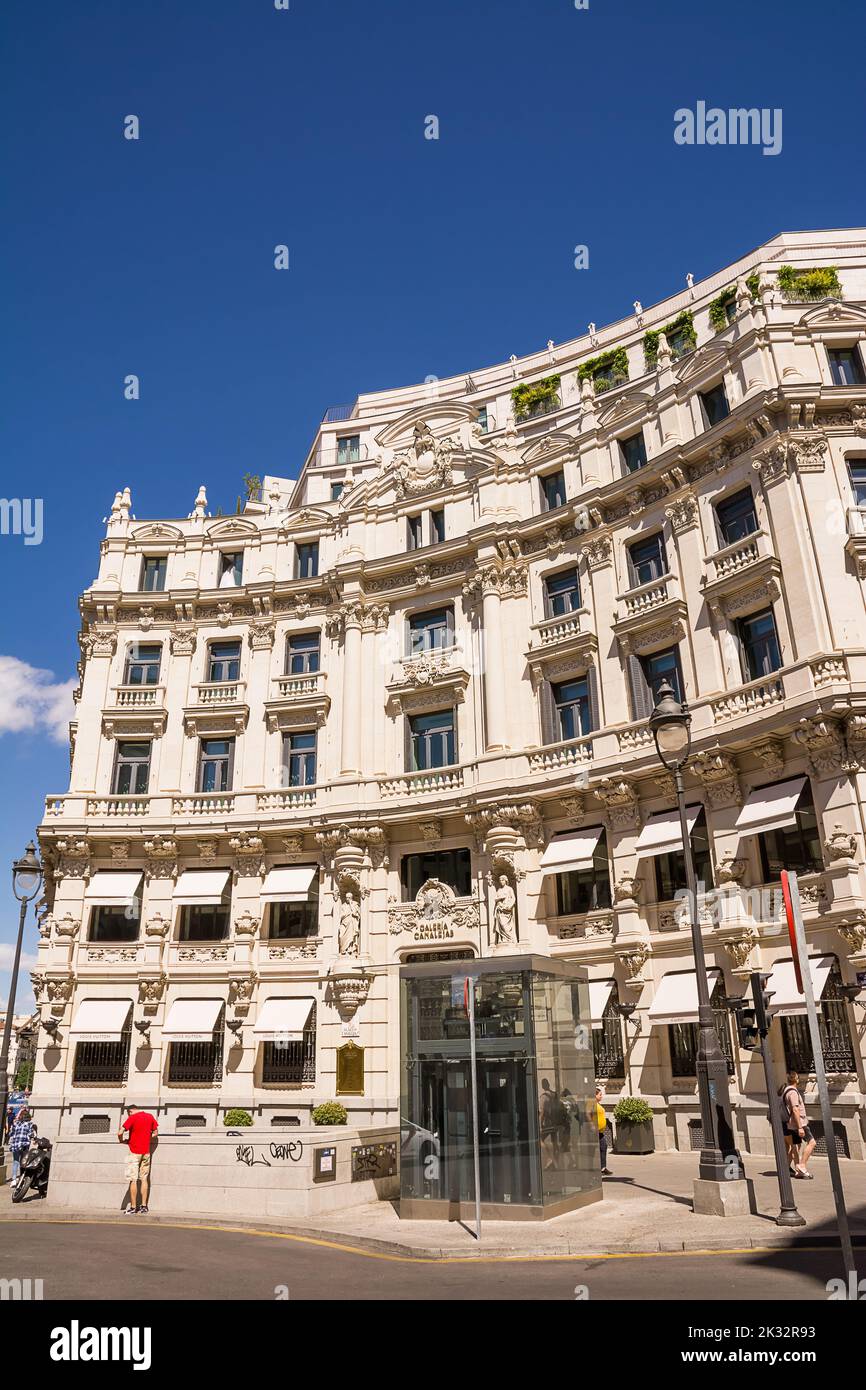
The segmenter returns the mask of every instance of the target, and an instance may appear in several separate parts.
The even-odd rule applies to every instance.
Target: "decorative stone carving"
[[[149,918],[145,924],[145,935],[150,937],[163,938],[167,937],[170,929],[170,922],[158,910]]]
[[[850,760],[853,764],[862,768],[866,766],[866,715],[859,714],[849,716],[845,722],[845,734]]]
[[[44,912],[38,919],[38,930],[40,938],[45,939],[50,939],[55,920],[52,912]]]
[[[697,524],[699,513],[697,499],[693,494],[687,493],[665,509],[665,515],[671,523],[673,530],[678,533],[682,532]]]
[[[346,889],[339,906],[338,950],[341,957],[356,957],[360,954],[361,932],[361,916],[359,903],[351,889]]]
[[[71,913],[67,911],[61,919],[55,920],[54,927],[54,931],[55,937],[67,940],[71,942],[78,934],[80,927],[80,920],[73,918]]]
[[[849,757],[841,726],[836,720],[819,718],[802,718],[792,736],[806,751],[811,771],[818,777],[837,776],[849,767]]]
[[[849,958],[866,958],[866,913],[860,912],[853,916],[845,919],[837,924],[837,930],[849,949]]]
[[[690,763],[690,769],[705,788],[710,805],[713,809],[742,804],[742,795],[738,780],[738,769],[735,761],[729,754],[716,750],[709,750],[696,753]]]
[[[749,962],[753,951],[759,940],[759,933],[755,927],[747,927],[738,930],[736,934],[722,937],[722,943],[733,961],[733,973],[739,977],[750,975]]]
[[[561,797],[560,800],[566,814],[574,821],[579,824],[582,820],[585,814],[585,804],[583,795],[578,793],[572,796]]]
[[[38,1003],[41,999],[45,989],[45,976],[38,972],[31,972],[30,977],[34,998]]]
[[[436,843],[441,839],[442,833],[442,822],[438,819],[429,819],[419,823],[418,828],[420,834],[425,843]]]
[[[247,908],[235,918],[234,926],[236,938],[254,938],[258,932],[260,924],[260,917],[253,915]]]
[[[639,802],[637,790],[634,785],[625,779],[606,776],[593,789],[593,794],[607,809],[614,829],[621,830],[637,828],[639,823]]]
[[[391,462],[397,499],[401,499],[449,486],[452,479],[452,457],[455,447],[452,439],[436,440],[426,422],[420,421],[415,425],[412,447],[408,450],[395,455]]]
[[[614,952],[616,959],[622,963],[625,974],[625,988],[630,989],[641,990],[646,981],[642,974],[643,968],[652,953],[649,944],[641,941],[619,949]]]
[[[230,976],[228,1003],[234,1007],[234,1014],[236,1018],[243,1017],[248,1014],[254,991],[257,975],[254,971],[247,974]]]
[[[139,1001],[144,1007],[144,1013],[154,1013],[163,996],[168,977],[164,973],[155,976],[139,979]]]
[[[832,831],[824,841],[825,858],[831,863],[856,860],[857,840],[855,835],[846,833],[842,825],[836,822]]]
[[[446,940],[453,938],[456,932],[463,934],[478,931],[480,924],[479,906],[475,898],[457,898],[450,886],[434,878],[421,885],[413,904],[388,903],[388,926],[391,934],[411,932],[415,941]]]
[[[614,888],[614,900],[618,904],[637,902],[641,878],[637,876],[624,873],[616,880]]]
[[[788,476],[788,448],[786,443],[780,442],[755,455],[753,462],[753,469],[759,473],[762,482],[766,484],[780,480]]]
[[[102,628],[94,626],[79,637],[80,646],[85,659],[93,657],[113,657],[117,647],[117,632],[111,628]]]
[[[143,846],[147,859],[147,874],[149,879],[163,879],[174,878],[177,873],[177,844],[175,840],[167,837],[157,835],[150,839],[145,841]]]
[[[269,650],[273,648],[275,637],[275,625],[272,621],[264,620],[260,620],[250,623],[248,631],[248,641],[252,650]]]
[[[262,876],[265,872],[264,843],[261,837],[242,830],[235,836],[230,839],[229,843],[235,857],[234,869],[236,878]]]
[[[216,839],[207,838],[209,839],[198,839],[197,845],[200,858],[204,861],[213,861],[216,857],[218,847],[218,843]]]
[[[46,985],[48,999],[50,1003],[52,1015],[58,1017],[62,1016],[66,1004],[72,996],[74,981],[72,976],[48,979]]]
[[[784,748],[780,740],[771,738],[755,746],[752,751],[767,773],[774,775],[783,773],[785,765]]]
[[[89,846],[85,839],[59,839],[55,842],[56,856],[52,871],[55,880],[67,877],[89,879],[91,871]]]
[[[113,862],[125,862],[129,856],[129,847],[130,843],[128,839],[123,839],[110,842],[110,854]]]
[[[516,896],[507,876],[503,873],[499,877],[494,902],[493,943],[498,946],[517,945]]]
[[[825,470],[827,460],[828,444],[826,437],[822,434],[814,435],[798,435],[791,439],[789,445],[789,455],[800,473],[815,472],[821,472]]]
[[[316,834],[315,839],[327,863],[333,863],[337,850],[351,847],[363,851],[358,864],[363,864],[365,858],[374,869],[388,865],[388,844],[386,832],[380,826],[351,826],[344,824]]]
[[[294,862],[302,857],[304,852],[303,843],[303,835],[299,834],[284,836],[282,840],[284,852],[286,857],[289,862]]]
[[[344,972],[336,968],[329,974],[328,985],[330,1000],[344,1021],[349,1021],[366,1002],[372,981],[372,977],[361,969],[356,969]]]
[[[465,820],[475,834],[479,845],[483,844],[491,830],[505,828],[515,831],[523,840],[524,845],[534,847],[542,846],[544,837],[543,822],[538,807],[535,803],[529,801],[509,804],[498,804],[466,813]]]
[[[738,883],[742,880],[748,866],[748,859],[736,857],[733,853],[726,853],[718,864],[716,876],[719,884]]]
[[[771,605],[781,597],[781,588],[775,576],[769,576],[763,581],[721,597],[718,603],[725,618],[733,618],[760,606]]]
[[[604,566],[610,563],[612,558],[612,546],[610,537],[606,534],[602,534],[584,543],[580,552],[589,568],[596,569]]]
[[[184,626],[177,626],[170,629],[169,636],[170,651],[172,656],[190,656],[195,652],[197,640],[196,628]]]

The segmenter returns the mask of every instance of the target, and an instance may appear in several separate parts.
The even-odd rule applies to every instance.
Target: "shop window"
[[[684,856],[682,850],[654,856],[657,896],[657,902],[667,902],[673,900],[678,892],[684,892],[687,888]],[[691,844],[699,895],[702,883],[707,890],[713,887],[713,878],[709,839],[705,816],[702,810],[692,830]]]
[[[765,832],[757,837],[760,851],[764,883],[779,880],[783,869],[803,874],[820,873],[824,868],[818,821],[810,784],[804,786],[794,812],[795,820],[793,824]]]
[[[460,848],[405,855],[401,861],[401,878],[402,900],[408,902],[413,901],[423,884],[432,878],[449,885],[459,898],[471,895],[471,855],[469,849]]]
[[[88,941],[94,943],[123,942],[134,942],[138,940],[140,925],[140,905],[137,899],[127,906],[96,906],[91,910],[88,937]]]
[[[591,867],[583,870],[575,870],[556,875],[557,915],[564,916],[586,913],[611,907],[610,870],[606,834],[602,833],[595,850]]]
[[[672,1077],[695,1077],[699,1038],[699,1027],[697,1023],[686,1023],[668,1024],[668,1031]],[[734,1075],[734,1069],[730,1014],[724,1003],[725,993],[721,979],[716,984],[710,999],[716,1032],[721,1050],[725,1058],[728,1075]]]
[[[857,1064],[849,1027],[847,1003],[841,992],[842,980],[838,960],[833,965],[821,998],[817,1003],[819,1031],[826,1072],[834,1074],[857,1072]],[[798,1072],[802,1078],[814,1072],[814,1059],[806,1016],[794,1015],[781,1017],[782,1033],[786,1070]]]

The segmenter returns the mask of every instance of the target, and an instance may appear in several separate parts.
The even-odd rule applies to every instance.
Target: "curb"
[[[822,1234],[783,1235],[773,1231],[764,1236],[746,1235],[730,1238],[663,1238],[640,1241],[607,1241],[591,1248],[569,1242],[557,1247],[545,1245],[452,1248],[415,1246],[347,1232],[311,1227],[290,1226],[266,1221],[228,1220],[216,1213],[212,1216],[148,1215],[149,1224],[177,1228],[217,1229],[225,1233],[254,1233],[295,1238],[339,1247],[346,1252],[357,1251],[418,1261],[443,1260],[595,1259],[613,1256],[643,1256],[697,1253],[735,1253],[747,1250],[774,1251],[839,1249],[838,1237]],[[129,1219],[120,1214],[96,1214],[92,1212],[59,1211],[33,1217],[40,1224],[73,1224],[128,1225]],[[0,1214],[0,1224],[11,1224],[29,1219],[24,1209],[20,1215]],[[851,1239],[855,1248],[866,1249],[866,1232],[854,1232]]]

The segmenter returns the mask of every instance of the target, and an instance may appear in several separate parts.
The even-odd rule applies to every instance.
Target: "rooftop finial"
[[[198,491],[195,501],[191,519],[204,519],[207,514],[207,498],[205,485],[201,485]]]

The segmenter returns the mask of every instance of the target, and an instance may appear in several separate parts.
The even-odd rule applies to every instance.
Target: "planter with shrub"
[[[840,297],[841,288],[836,267],[794,267],[786,265],[779,269],[777,280],[778,287],[785,299],[793,302],[818,301],[830,297]]]
[[[223,1121],[224,1127],[234,1129],[251,1126],[253,1123],[252,1115],[246,1110],[237,1108],[233,1108],[224,1113]]]
[[[311,1117],[313,1124],[325,1126],[338,1125],[346,1125],[348,1118],[348,1112],[342,1104],[337,1102],[325,1102],[313,1108]]]
[[[515,421],[519,422],[558,409],[561,403],[559,392],[561,381],[560,375],[552,375],[532,383],[522,383],[512,389],[512,399]]]
[[[615,1152],[619,1154],[626,1153],[645,1154],[654,1152],[653,1113],[649,1104],[644,1100],[634,1097],[622,1097],[612,1112],[615,1123]]]

